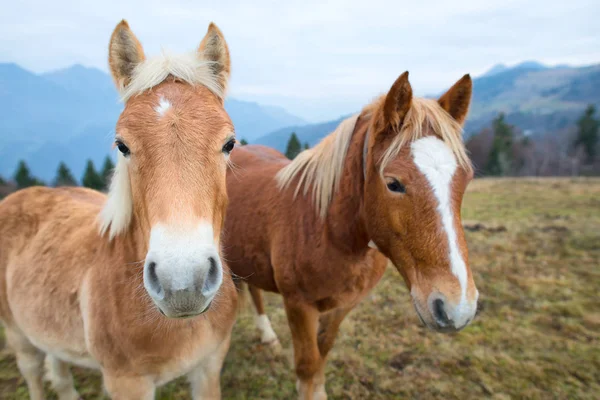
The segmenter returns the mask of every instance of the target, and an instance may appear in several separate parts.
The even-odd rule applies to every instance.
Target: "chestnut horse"
[[[438,100],[413,98],[407,71],[397,79],[387,94],[365,108],[361,113],[346,120],[317,146],[301,153],[291,162],[280,153],[267,147],[250,145],[239,148],[232,155],[233,171],[229,172],[227,183],[230,200],[223,239],[227,258],[234,273],[247,280],[258,314],[256,321],[264,342],[278,343],[263,307],[261,289],[282,294],[293,341],[295,363],[300,399],[326,398],[324,368],[327,355],[332,347],[340,324],[349,311],[360,302],[381,278],[389,258],[403,277],[410,291],[417,314],[428,327],[440,331],[456,331],[466,326],[475,315],[478,295],[467,261],[467,249],[460,216],[462,198],[473,172],[462,141],[462,128],[470,102],[473,83],[467,74]]]
[[[194,398],[220,398],[220,372],[228,347],[236,312],[237,296],[228,268],[221,263],[219,242],[227,205],[226,176],[228,158],[234,144],[232,123],[224,108],[224,94],[231,69],[228,48],[220,29],[211,24],[197,51],[184,55],[168,55],[146,60],[140,43],[123,20],[112,34],[109,49],[109,67],[125,104],[115,129],[118,160],[108,196],[83,188],[31,188],[14,193],[0,203],[0,315],[9,345],[15,350],[19,370],[26,380],[32,400],[45,398],[42,381],[44,359],[46,355],[52,384],[60,399],[78,399],[67,362],[101,370],[106,390],[115,399],[153,399],[155,387],[182,375],[188,375]]]

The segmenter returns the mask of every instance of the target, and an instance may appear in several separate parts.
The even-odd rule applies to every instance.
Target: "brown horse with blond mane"
[[[120,152],[108,196],[82,188],[31,188],[14,193],[0,203],[0,315],[8,342],[15,352],[19,369],[26,381],[32,399],[44,399],[43,366],[45,355],[52,385],[61,400],[78,398],[67,363],[101,369],[106,389],[113,399],[153,399],[156,386],[186,374],[191,384],[194,398],[220,398],[220,374],[236,313],[237,295],[228,269],[221,262],[219,241],[227,205],[226,174],[229,154],[234,144],[232,123],[224,109],[224,94],[230,72],[230,56],[221,30],[211,24],[197,51],[183,55],[167,55],[146,59],[141,45],[124,20],[114,29],[109,46],[109,66],[125,105],[117,124],[115,142]]]
[[[340,324],[349,311],[359,303],[381,278],[389,258],[403,277],[410,291],[418,316],[430,328],[441,331],[456,331],[466,326],[475,315],[478,295],[467,261],[467,248],[461,223],[461,204],[464,192],[473,174],[462,140],[462,128],[470,102],[473,83],[467,74],[438,100],[413,98],[407,72],[395,81],[388,93],[356,115],[346,120],[317,146],[301,153],[291,162],[275,150],[261,146],[244,146],[234,151],[227,183],[230,200],[225,227],[224,244],[232,271],[247,280],[258,314],[256,321],[265,343],[279,344],[264,310],[261,289],[282,294],[292,336],[299,395],[301,399],[326,398],[324,369],[326,357],[333,345]]]

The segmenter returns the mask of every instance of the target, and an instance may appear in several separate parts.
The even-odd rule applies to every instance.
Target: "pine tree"
[[[89,188],[96,190],[101,190],[105,187],[101,176],[97,173],[91,160],[88,160],[84,174],[82,180],[82,185]]]
[[[304,147],[304,151],[305,150],[309,149],[310,147],[308,142],[305,142],[304,145],[303,149]]]
[[[288,159],[294,159],[301,151],[301,144],[298,138],[295,133],[293,131],[288,142],[285,154]]]
[[[493,122],[493,133],[494,137],[486,168],[486,173],[495,176],[501,176],[509,173],[513,162],[513,154],[512,154],[514,135],[514,131],[513,127],[505,122],[505,116],[502,112]]]
[[[1,177],[3,176],[0,176],[0,185],[6,185],[6,181]]]
[[[25,161],[21,160],[18,165],[17,170],[14,175],[14,179],[19,189],[25,188],[33,186],[43,186],[44,184],[42,181],[30,175],[30,171],[25,162]]]
[[[600,121],[594,117],[596,110],[595,105],[589,105],[586,109],[584,113],[577,122],[578,129],[574,144],[576,146],[582,146],[585,152],[588,163],[593,161],[596,156],[599,139],[599,129]]]
[[[69,169],[63,161],[59,165],[54,183],[54,187],[63,186],[77,186],[77,182]]]
[[[101,189],[107,191],[110,185],[110,182],[112,175],[115,166],[110,156],[106,156],[102,170],[101,174],[101,178],[103,183],[103,188]]]
[[[248,143],[243,137],[240,141],[240,144],[243,146],[248,144]]]

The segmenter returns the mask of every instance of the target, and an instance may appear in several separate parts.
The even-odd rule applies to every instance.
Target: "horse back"
[[[8,300],[9,277],[17,281],[21,275],[26,276],[25,268],[32,268],[31,264],[37,264],[41,261],[53,258],[53,244],[68,242],[70,237],[78,236],[85,232],[95,229],[95,218],[105,200],[105,196],[95,191],[83,188],[61,188],[31,187],[13,193],[0,202],[0,318],[9,324],[12,318]],[[77,219],[75,224],[69,222]]]

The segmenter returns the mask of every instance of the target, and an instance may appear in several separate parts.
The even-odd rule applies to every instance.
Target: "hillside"
[[[53,178],[59,161],[65,161],[79,179],[86,161],[90,157],[97,166],[109,152],[117,118],[122,108],[110,77],[105,73],[97,69],[76,65],[69,68],[39,75],[30,72],[15,64],[0,64],[0,176],[11,177],[19,159],[25,159],[34,174],[47,181]],[[286,126],[304,124],[302,119],[290,114],[285,109],[227,98],[225,106],[235,124],[238,137],[253,140],[267,132]]]

